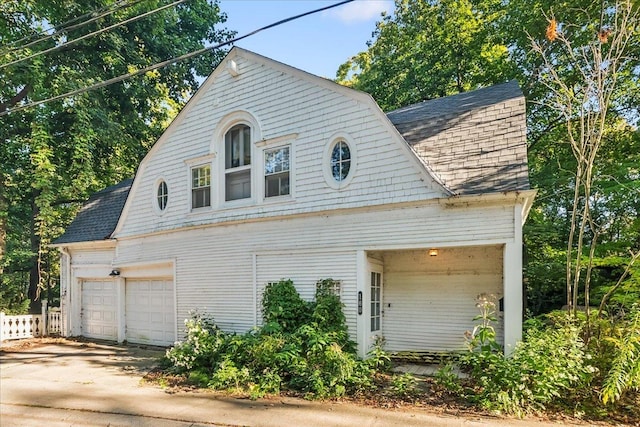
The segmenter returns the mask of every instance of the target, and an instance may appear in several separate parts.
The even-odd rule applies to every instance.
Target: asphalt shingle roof
[[[93,194],[80,210],[75,218],[63,234],[52,243],[59,244],[101,240],[109,239],[116,227],[133,181],[133,179],[128,179],[120,183],[102,190]]]
[[[529,189],[527,161],[525,99],[516,81],[506,83],[455,95],[427,101],[398,109],[386,115],[414,150],[438,177],[448,189],[458,195]]]

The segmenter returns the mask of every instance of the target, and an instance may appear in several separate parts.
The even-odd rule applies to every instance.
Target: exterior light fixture
[[[433,257],[438,256],[439,252],[440,251],[436,248],[430,248],[428,252],[429,256]]]
[[[120,271],[117,269],[113,269],[109,274],[109,276],[113,277],[120,276]]]

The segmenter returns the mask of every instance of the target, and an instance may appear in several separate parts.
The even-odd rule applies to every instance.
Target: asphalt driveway
[[[544,425],[533,421],[506,420],[493,418],[461,417],[430,413],[419,408],[393,410],[367,407],[343,402],[313,402],[291,398],[264,399],[256,401],[228,397],[204,391],[172,392],[142,381],[142,377],[155,366],[164,350],[158,349],[77,342],[68,340],[37,340],[21,346],[9,345],[0,349],[0,426],[14,426],[152,426],[156,427],[199,426],[403,426],[463,426],[512,425],[521,426]]]

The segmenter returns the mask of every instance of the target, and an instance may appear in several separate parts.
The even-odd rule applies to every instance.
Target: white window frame
[[[211,164],[205,163],[207,164],[203,164],[195,165],[191,166],[189,171],[190,185],[189,189],[190,193],[190,209],[194,211],[206,209],[210,209],[212,206],[212,169]],[[194,171],[204,168],[208,168],[209,172],[209,180],[208,185],[194,187]],[[193,197],[194,190],[198,190],[203,188],[208,188],[209,200],[209,204],[201,206],[194,206],[194,202]]]
[[[161,176],[156,179],[154,183],[153,192],[151,199],[152,201],[152,206],[154,210],[157,215],[163,215],[167,210],[169,206],[170,202],[169,193],[170,195],[170,187],[166,179]],[[160,185],[164,182],[167,189],[166,196],[166,203],[164,209],[161,209],[159,202],[159,197],[158,192]]]
[[[291,146],[288,144],[275,147],[265,148],[263,151],[263,178],[264,186],[263,197],[266,199],[271,199],[281,197],[289,197],[291,190]],[[266,168],[266,162],[268,153],[281,151],[283,150],[287,150],[287,170],[283,169],[275,172],[267,173]],[[288,180],[287,193],[285,194],[280,194],[282,190],[281,179],[279,176],[277,181],[279,182],[278,189],[279,190],[277,195],[267,195],[268,186],[267,183],[268,177],[272,177],[286,174]]]
[[[158,181],[156,188],[156,198],[158,209],[163,212],[165,211],[168,205],[169,197],[168,185],[165,180],[162,179]],[[161,193],[160,189],[163,189],[162,193]]]
[[[383,315],[382,298],[382,272],[373,270],[369,271],[369,299],[370,303],[369,318],[369,333],[374,334],[380,334],[382,330],[382,319]],[[377,279],[375,285],[373,279],[375,276]]]
[[[233,125],[224,133],[223,149],[225,154],[224,180],[224,199],[225,203],[241,201],[248,199],[253,199],[255,188],[252,177],[253,173],[252,170],[254,166],[255,160],[252,137],[253,131],[250,125],[241,122]],[[241,174],[245,175],[248,171],[249,197],[244,197],[232,199],[228,199],[227,190],[227,183],[231,175]],[[236,128],[240,128],[244,129],[239,133],[239,142],[240,160],[243,164],[227,166],[227,158],[230,154],[227,149],[227,135]],[[249,163],[244,165],[244,159],[246,156],[246,146],[249,150]],[[249,138],[248,145],[246,142],[244,128],[248,130]]]
[[[295,193],[296,160],[295,151],[295,141],[298,136],[297,132],[259,141],[255,144],[259,151],[260,170],[258,182],[259,200],[260,203],[274,203],[287,202],[295,198]],[[289,146],[289,194],[285,195],[266,197],[265,178],[265,152],[278,149]]]
[[[188,194],[186,198],[189,203],[184,207],[188,213],[208,211],[216,207],[216,186],[215,182],[217,177],[214,159],[216,158],[216,153],[212,153],[206,155],[185,160],[184,162],[186,166],[186,190]],[[208,206],[196,208],[192,208],[193,204],[192,197],[192,169],[209,165],[210,169],[210,205]]]
[[[221,119],[216,126],[210,146],[211,152],[218,153],[217,172],[214,179],[218,181],[216,185],[217,201],[217,206],[221,208],[230,208],[255,204],[259,197],[257,196],[261,190],[256,169],[258,163],[263,161],[256,148],[256,141],[260,141],[261,136],[259,123],[253,115],[246,111],[235,111],[228,114]],[[228,172],[226,169],[226,133],[235,126],[241,124],[250,127],[251,141],[251,165],[247,165],[245,169],[250,170],[251,197],[247,198],[226,201],[226,177]],[[234,171],[239,171],[241,168],[235,168]]]
[[[322,164],[323,174],[326,182],[329,187],[336,190],[341,190],[349,186],[357,172],[357,153],[355,140],[348,134],[344,132],[338,132],[331,136],[325,145]],[[350,167],[348,175],[344,179],[339,181],[334,178],[331,166],[331,158],[334,147],[341,142],[345,142],[349,148],[350,154]]]

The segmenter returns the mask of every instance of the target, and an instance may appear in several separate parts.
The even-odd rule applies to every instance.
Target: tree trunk
[[[37,232],[37,219],[39,215],[39,209],[35,201],[39,191],[33,194],[32,203],[32,212],[30,228],[31,228],[30,247],[33,255],[30,262],[28,297],[30,301],[30,312],[39,312],[40,308],[38,302],[40,294],[40,290],[39,286],[40,280],[40,271],[38,259],[41,240],[39,235]]]
[[[6,236],[7,218],[8,214],[7,211],[8,207],[7,202],[5,195],[5,179],[4,174],[0,178],[0,286],[2,283],[2,279],[4,271],[3,269],[4,263],[4,259],[6,252]]]

